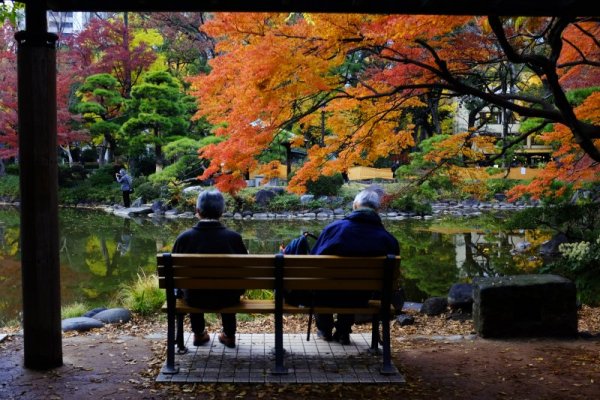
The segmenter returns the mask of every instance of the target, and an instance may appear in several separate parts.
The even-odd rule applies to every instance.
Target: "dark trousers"
[[[315,322],[318,330],[322,331],[326,334],[331,334],[334,327],[335,327],[337,334],[351,334],[351,328],[354,322],[355,318],[355,314],[337,314],[337,320],[334,322],[333,314],[315,314]]]
[[[360,291],[317,291],[315,298],[315,305],[323,306],[346,307],[363,307],[367,305],[369,300],[372,296],[372,292]],[[338,313],[336,321],[334,322],[333,314],[315,314],[315,320],[317,328],[326,334],[331,334],[334,326],[338,334],[350,334],[352,325],[354,324],[355,318],[355,314],[342,314]]]
[[[209,309],[230,306],[240,303],[240,297],[244,292],[244,290],[184,290],[184,297],[186,301],[190,306],[207,308]],[[235,336],[236,331],[236,314],[228,314],[221,314],[223,332],[229,337]],[[202,334],[205,329],[205,323],[204,314],[200,313],[198,314],[190,314],[190,319],[192,331],[196,334]]]
[[[229,337],[233,337],[236,332],[236,314],[221,314],[222,324],[223,328],[223,332]],[[204,314],[190,314],[191,330],[196,334],[202,334],[205,330],[205,321]]]
[[[124,207],[129,208],[131,203],[130,200],[130,191],[128,190],[126,191],[122,191],[123,201]]]

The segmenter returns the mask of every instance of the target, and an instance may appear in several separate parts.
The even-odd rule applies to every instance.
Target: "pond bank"
[[[428,214],[419,214],[395,210],[385,210],[380,212],[381,219],[392,220],[419,219],[428,220],[445,216],[462,217],[475,217],[490,212],[512,212],[536,206],[522,202],[512,203],[496,201],[488,202],[481,202],[473,200],[455,201],[435,202],[431,203],[432,212]],[[326,208],[322,207],[314,210],[290,211],[275,212],[271,211],[257,211],[225,212],[222,218],[238,220],[315,220],[342,219],[349,211],[343,208]],[[178,218],[191,219],[195,218],[194,213],[190,211],[180,212],[174,209],[162,211],[160,205],[156,204],[139,204],[133,207],[126,208],[119,205],[109,206],[96,206],[91,208],[98,209],[122,217],[141,217],[174,219]],[[87,208],[83,206],[74,208]]]

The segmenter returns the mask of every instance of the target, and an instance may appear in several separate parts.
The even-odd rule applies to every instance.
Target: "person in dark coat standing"
[[[353,203],[353,211],[343,219],[334,222],[325,227],[319,236],[310,254],[320,255],[359,256],[385,256],[390,254],[399,255],[400,249],[397,239],[386,230],[377,211],[381,205],[380,195],[377,191],[366,189],[357,194]],[[332,314],[316,314],[317,336],[328,341],[335,340],[343,344],[350,344],[351,327],[354,322],[354,314],[338,314],[335,323]],[[366,306],[373,293],[366,291],[316,291],[315,305],[357,307]],[[335,332],[331,332],[335,326]]]
[[[199,192],[196,208],[196,215],[199,219],[198,223],[192,228],[181,233],[175,241],[172,252],[175,253],[248,254],[240,234],[225,227],[219,220],[225,209],[225,201],[223,195],[217,190]],[[235,305],[239,302],[244,290],[226,290],[190,289],[184,291],[184,297],[187,303],[191,306],[207,308],[213,308]],[[230,348],[235,348],[236,314],[221,314],[222,324],[223,329],[218,338],[221,343]],[[193,346],[200,346],[210,341],[210,337],[205,328],[204,314],[190,314],[191,327],[194,334]]]

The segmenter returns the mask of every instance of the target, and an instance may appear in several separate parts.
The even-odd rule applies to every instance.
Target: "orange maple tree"
[[[214,177],[221,190],[234,192],[244,186],[244,175],[259,168],[258,156],[285,132],[294,132],[287,140],[291,146],[307,148],[307,160],[290,181],[289,189],[302,193],[306,181],[357,165],[370,165],[378,158],[398,153],[414,145],[409,108],[423,106],[423,96],[434,92],[441,101],[458,96],[469,96],[510,111],[524,118],[534,117],[561,127],[577,145],[577,150],[591,160],[600,161],[600,152],[595,142],[600,136],[600,125],[576,110],[567,100],[561,78],[588,87],[598,81],[599,49],[597,37],[599,24],[596,20],[579,18],[515,18],[452,16],[222,13],[201,28],[218,41],[211,73],[191,78],[193,93],[199,98],[201,106],[196,117],[206,116],[219,127],[215,133],[227,140],[201,149],[200,154],[212,162],[201,178]],[[580,106],[598,113],[594,96]],[[508,144],[512,146],[524,140],[532,131]],[[502,82],[508,82],[508,88],[501,89]]]

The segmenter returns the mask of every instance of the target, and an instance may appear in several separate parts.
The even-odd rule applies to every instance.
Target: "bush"
[[[153,174],[149,177],[152,182],[165,184],[170,182],[181,181],[192,178],[194,178],[202,174],[204,167],[203,162],[196,156],[184,156],[169,166],[167,166],[161,171]]]
[[[158,287],[158,278],[156,274],[147,275],[143,271],[137,275],[137,280],[128,285],[123,285],[119,293],[119,298],[124,307],[142,315],[149,315],[158,312],[166,300],[166,295],[164,290]]]
[[[490,197],[498,193],[504,193],[509,190],[519,182],[515,180],[505,179],[490,179],[486,181],[487,189]]]
[[[152,182],[148,181],[147,177],[141,176],[142,177],[135,178],[133,183],[134,191],[133,198],[141,197],[144,201],[149,202],[159,199],[163,198],[163,186],[159,184]]]
[[[72,187],[79,184],[87,179],[88,174],[84,167],[80,164],[75,164],[72,166],[64,165],[60,165],[58,171],[58,183],[59,187]]]
[[[322,175],[318,177],[316,181],[310,181],[306,183],[307,192],[316,196],[337,196],[340,190],[344,183],[342,175],[338,173],[331,176],[326,176]]]
[[[590,242],[563,243],[558,247],[562,257],[543,268],[542,272],[559,274],[573,280],[577,288],[577,292],[581,302],[594,306],[600,304],[600,271],[598,268],[598,261],[600,258],[600,235],[594,240]]]
[[[283,194],[273,198],[268,205],[268,208],[273,211],[293,211],[301,209],[301,204],[299,196],[292,194]]]
[[[234,196],[231,196],[227,194],[225,195],[226,203],[226,210],[232,212],[251,211],[255,211],[256,209],[255,199],[256,189],[247,189],[241,191]]]
[[[407,195],[393,199],[390,203],[390,208],[400,210],[404,212],[409,212],[414,213],[418,215],[422,215],[431,214],[432,210],[431,204],[427,202],[416,201],[412,195]]]
[[[6,201],[12,202],[19,199],[19,177],[14,175],[7,175],[0,178],[0,198],[6,199]]]
[[[71,204],[86,203],[90,202],[95,203],[114,203],[120,201],[121,195],[120,189],[114,182],[98,184],[94,184],[94,180],[89,179],[74,187],[64,188],[59,189],[59,201],[63,204]]]
[[[7,175],[12,175],[19,176],[20,172],[19,164],[15,163],[10,163],[12,164],[7,164],[5,167],[5,171]]]

